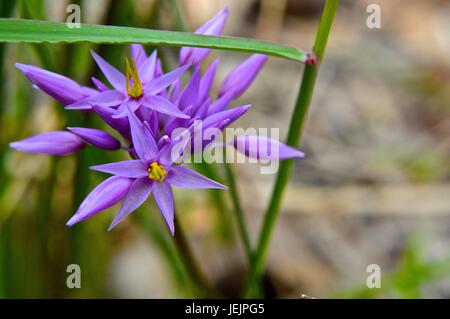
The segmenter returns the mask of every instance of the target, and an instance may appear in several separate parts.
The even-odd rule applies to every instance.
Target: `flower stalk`
[[[320,65],[323,60],[324,55],[328,38],[337,8],[339,4],[339,0],[327,0],[325,4],[317,32],[313,49],[314,55],[305,66],[299,91],[294,110],[289,127],[287,139],[287,144],[294,147],[300,143],[304,126],[313,94],[314,87]],[[244,294],[251,296],[258,287],[261,276],[266,262],[270,240],[280,211],[283,195],[293,168],[294,161],[290,159],[281,162],[269,204],[264,217],[263,224],[252,260]]]

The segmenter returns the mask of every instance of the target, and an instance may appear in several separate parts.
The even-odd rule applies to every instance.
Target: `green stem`
[[[251,244],[245,221],[244,214],[240,201],[235,179],[232,169],[229,163],[224,163],[227,182],[234,209],[233,209],[238,225],[239,230],[243,244],[245,252],[250,263],[252,259],[252,251]]]
[[[290,124],[287,139],[287,144],[295,147],[299,144],[313,93],[320,63],[323,59],[328,38],[333,20],[340,0],[327,0],[322,15],[319,25],[313,49],[316,60],[306,65],[303,73],[302,80],[297,99],[294,111]],[[252,261],[247,284],[247,295],[249,295],[258,283],[264,267],[267,257],[269,243],[279,214],[284,191],[291,173],[294,162],[292,159],[281,162],[268,208],[265,215],[261,232],[259,236],[257,246]]]
[[[176,29],[184,32],[188,29],[187,26],[186,20],[184,16],[183,11],[182,2],[181,4],[179,0],[171,0],[171,7],[173,8],[176,26]]]

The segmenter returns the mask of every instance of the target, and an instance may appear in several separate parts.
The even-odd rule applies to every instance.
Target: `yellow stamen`
[[[130,97],[137,98],[141,96],[143,92],[143,88],[138,73],[135,61],[132,59],[131,65],[130,63],[128,59],[129,58],[125,58],[126,66],[126,89]],[[130,83],[130,77],[132,81],[132,83]]]
[[[153,180],[160,182],[160,183],[163,182],[167,174],[167,171],[163,168],[165,167],[161,165],[156,162],[152,162],[150,165],[150,167],[148,170],[148,177]]]

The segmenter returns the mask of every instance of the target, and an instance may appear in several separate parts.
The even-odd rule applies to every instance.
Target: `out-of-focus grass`
[[[412,238],[407,245],[402,256],[401,261],[396,270],[392,273],[387,275],[382,272],[381,277],[381,288],[370,288],[363,286],[338,293],[333,296],[335,298],[387,298],[391,297],[398,298],[422,298],[422,290],[425,285],[437,280],[450,277],[450,259],[439,260],[430,262],[424,261],[423,248],[417,238]]]

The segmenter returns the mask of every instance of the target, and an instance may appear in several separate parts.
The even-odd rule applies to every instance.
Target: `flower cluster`
[[[64,105],[66,109],[93,112],[117,133],[118,138],[102,130],[92,128],[68,127],[66,131],[54,131],[41,134],[10,144],[12,148],[23,152],[55,155],[64,155],[79,151],[88,144],[106,150],[126,150],[133,159],[95,166],[90,169],[114,175],[97,186],[86,198],[66,225],[71,226],[123,200],[120,208],[111,225],[110,230],[142,204],[152,193],[172,234],[174,233],[174,200],[171,186],[186,188],[214,188],[225,189],[226,187],[176,162],[183,155],[188,141],[196,135],[195,122],[202,121],[202,129],[213,128],[222,131],[249,110],[250,105],[230,107],[231,103],[245,92],[257,75],[267,59],[266,55],[254,54],[232,71],[223,82],[216,98],[212,98],[211,90],[219,61],[213,61],[202,75],[200,65],[209,54],[210,49],[185,47],[180,50],[178,67],[165,74],[156,50],[148,57],[142,45],[136,44],[130,46],[132,57],[125,59],[125,75],[94,52],[91,54],[110,85],[92,77],[95,88],[83,86],[64,76],[29,65],[15,64],[35,86]],[[261,138],[254,136],[244,136],[236,139],[232,144],[237,150],[248,156],[259,158],[258,147],[262,143],[270,149],[278,149],[277,159],[303,157],[303,153],[269,138]],[[229,11],[224,9],[198,29],[196,33],[208,35],[220,35],[224,27]],[[183,84],[182,75],[190,73],[189,80]],[[211,141],[201,146],[205,148]]]

